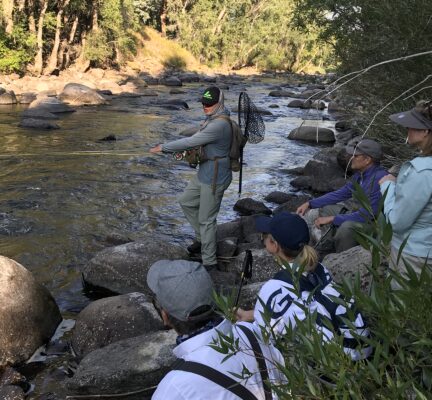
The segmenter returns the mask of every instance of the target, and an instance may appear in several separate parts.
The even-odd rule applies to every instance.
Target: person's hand
[[[162,145],[160,144],[152,148],[149,149],[150,153],[158,153],[162,152]]]
[[[329,224],[332,223],[335,217],[333,216],[329,216],[327,217],[320,217],[316,219],[314,223],[316,227],[320,227],[323,225]]]
[[[387,181],[395,182],[396,181],[396,177],[390,174],[386,175],[380,179],[378,183],[380,184],[378,185],[380,185]]]
[[[241,308],[237,308],[235,315],[238,321],[252,321],[254,320],[254,316],[253,315],[254,311],[252,310],[245,310]]]
[[[301,216],[303,216],[310,207],[310,206],[309,202],[305,202],[297,208],[296,213]]]

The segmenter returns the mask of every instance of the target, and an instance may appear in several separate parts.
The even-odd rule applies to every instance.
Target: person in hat
[[[304,203],[296,210],[297,214],[304,216],[308,222],[318,228],[324,225],[331,224],[337,229],[334,235],[334,241],[336,252],[341,252],[359,244],[355,239],[354,228],[365,222],[372,217],[365,208],[354,205],[355,210],[345,213],[340,211],[348,205],[342,203],[352,199],[354,187],[353,182],[357,182],[368,197],[373,210],[376,214],[381,195],[380,188],[377,181],[389,173],[379,164],[382,157],[382,148],[380,144],[374,140],[370,139],[363,139],[358,142],[355,139],[346,146],[346,151],[350,158],[351,169],[355,172],[350,181],[339,189]],[[349,206],[346,208],[353,208]]]
[[[218,87],[213,86],[206,89],[202,96],[201,101],[206,119],[198,132],[191,136],[168,143],[158,145],[150,149],[150,153],[169,152],[178,152],[202,146],[207,159],[200,163],[197,175],[193,177],[178,200],[188,221],[195,231],[195,240],[187,249],[192,254],[201,254],[204,266],[210,271],[217,267],[216,244],[217,217],[225,190],[229,187],[232,179],[229,156],[232,136],[231,125],[228,118],[229,112],[224,105],[224,94]]]
[[[390,174],[383,177],[379,182],[383,194],[387,192],[384,205],[384,212],[393,229],[393,235],[391,245],[391,258],[390,267],[405,275],[406,271],[405,260],[419,275],[427,265],[431,273],[432,261],[432,102],[423,101],[418,103],[416,107],[408,111],[391,115],[390,119],[397,124],[408,129],[406,142],[420,151],[418,156],[402,165],[397,178]],[[398,253],[402,244],[406,239],[407,241],[402,251],[402,256],[398,261]],[[392,279],[392,287],[396,289],[401,286]]]
[[[354,360],[366,359],[373,351],[368,344],[357,338],[362,337],[369,338],[369,331],[360,312],[356,311],[352,300],[343,305],[335,302],[333,298],[340,298],[341,294],[337,290],[329,272],[318,260],[318,256],[314,248],[309,245],[309,229],[304,219],[297,214],[285,212],[281,212],[272,217],[261,216],[256,218],[255,223],[257,231],[262,233],[262,239],[266,249],[274,257],[280,268],[273,278],[263,285],[258,295],[258,299],[253,310],[237,309],[237,319],[244,321],[250,321],[254,320],[257,325],[271,331],[275,336],[284,335],[288,326],[294,329],[300,321],[305,321],[308,315],[316,312],[316,325],[317,331],[322,333],[324,341],[332,340],[335,332],[343,337],[344,352]],[[354,318],[348,327],[346,321],[349,317],[347,306],[353,311]],[[329,329],[328,320],[333,326],[333,331]],[[265,321],[268,315],[271,321]]]
[[[171,371],[162,380],[152,398],[154,400],[214,399],[233,400],[241,398],[248,399],[278,399],[267,382],[277,386],[286,383],[277,366],[284,366],[283,356],[273,345],[263,342],[260,330],[252,323],[238,323],[234,324],[216,314],[212,297],[213,287],[212,280],[202,265],[196,262],[180,260],[160,260],[152,265],[147,276],[147,283],[153,295],[153,303],[167,328],[172,328],[178,333],[177,344],[173,351],[178,360]],[[218,351],[210,346],[219,343],[221,335],[233,337],[234,343],[238,342],[238,351],[224,361],[227,355]],[[245,368],[250,372],[243,379]],[[257,353],[251,350],[256,346]]]

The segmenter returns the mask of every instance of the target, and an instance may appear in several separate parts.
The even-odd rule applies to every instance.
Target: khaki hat
[[[212,298],[213,290],[213,284],[209,275],[205,269],[200,263],[183,260],[159,260],[150,267],[147,277],[147,283],[150,289],[155,295],[157,300],[161,307],[174,317],[181,321],[186,321],[199,320],[203,319],[213,312],[213,302]],[[192,312],[200,308],[207,309],[203,314],[197,315]]]
[[[410,128],[424,130],[422,129],[432,130],[432,120],[430,120],[423,115],[414,108],[410,110],[403,112],[390,115],[390,120],[406,128]]]
[[[348,143],[346,147],[346,152],[350,155],[366,155],[376,160],[380,160],[383,156],[381,144],[371,139],[365,139],[359,140],[355,138]]]

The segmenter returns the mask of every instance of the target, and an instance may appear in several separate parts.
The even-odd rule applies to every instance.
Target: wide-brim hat
[[[408,128],[423,130],[423,129],[432,130],[432,121],[427,118],[415,109],[411,109],[411,110],[403,112],[390,115],[390,120],[403,127]]]
[[[149,270],[147,276],[147,283],[150,289],[154,294],[161,307],[169,314],[181,321],[188,321],[204,319],[208,314],[213,312],[213,284],[211,278],[205,269],[200,263],[183,260],[159,260],[152,265]],[[207,310],[201,315],[192,312],[199,309]]]

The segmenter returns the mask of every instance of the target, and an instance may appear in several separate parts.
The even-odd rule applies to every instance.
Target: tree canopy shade
[[[304,34],[292,27],[293,0],[103,0],[2,0],[0,35],[1,70],[5,72],[30,70],[37,74],[49,74],[67,67],[73,63],[84,69],[91,65],[101,67],[119,67],[136,52],[135,34],[145,25],[153,26],[165,35],[180,42],[204,63],[224,66],[236,69],[247,66],[257,66],[261,68],[289,70],[297,72],[316,67],[321,69],[329,53],[327,47],[316,46],[315,41],[318,31],[311,28],[310,33]]]
[[[423,98],[432,98],[432,79],[431,75],[432,54],[423,54],[432,50],[432,2],[428,0],[380,0],[296,0],[293,19],[297,27],[308,33],[313,26],[319,26],[318,40],[332,46],[339,72],[343,74],[359,71],[385,61],[399,59],[396,61],[383,64],[361,75],[339,92],[357,100],[352,104],[362,104],[363,112],[356,115],[357,122],[361,129],[367,127],[378,111],[382,110],[376,118],[368,133],[394,144],[396,128],[388,123],[387,114],[413,107],[416,101]]]

